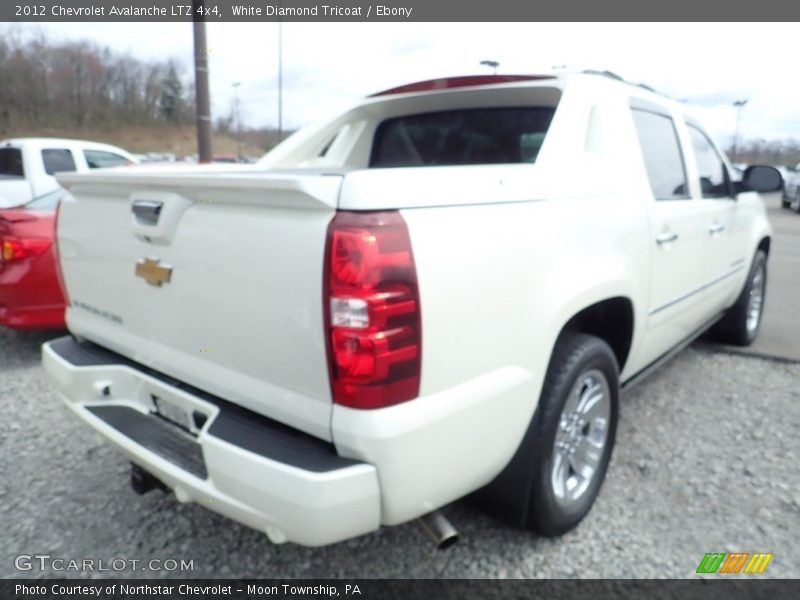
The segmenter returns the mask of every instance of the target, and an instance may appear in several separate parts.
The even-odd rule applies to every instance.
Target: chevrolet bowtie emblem
[[[162,265],[158,259],[147,258],[138,260],[135,269],[135,275],[144,278],[148,284],[160,287],[163,283],[169,282],[171,278],[172,267],[167,265]]]

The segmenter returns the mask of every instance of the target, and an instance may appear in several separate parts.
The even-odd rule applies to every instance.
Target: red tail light
[[[421,360],[421,323],[417,277],[409,235],[405,222],[398,212],[338,212],[328,227],[325,266],[324,297],[329,365],[334,402],[360,409],[380,408],[413,399],[419,395]]]
[[[0,239],[0,263],[9,263],[18,260],[39,256],[45,252],[51,245],[51,240],[40,238],[27,238],[5,237]]]

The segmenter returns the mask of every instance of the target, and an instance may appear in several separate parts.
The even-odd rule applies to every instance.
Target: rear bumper
[[[376,467],[338,456],[332,445],[155,373],[95,345],[66,337],[44,344],[43,362],[70,409],[135,462],[173,489],[179,502],[197,502],[208,508],[265,533],[276,543],[289,541],[308,546],[326,545],[378,529],[381,519],[381,502]],[[163,402],[188,415],[191,434],[156,415],[157,402]]]
[[[0,303],[0,325],[15,329],[25,330],[30,329],[40,330],[43,329],[63,329],[66,327],[65,322],[65,305],[58,306],[32,307],[25,306],[21,307],[12,307],[4,305]]]

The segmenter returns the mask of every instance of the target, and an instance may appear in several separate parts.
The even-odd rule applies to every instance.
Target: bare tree
[[[51,42],[40,31],[24,37],[17,29],[9,28],[0,35],[0,125],[2,131],[53,127],[114,126],[126,124],[147,125],[165,121],[172,123],[190,123],[193,119],[193,96],[185,81],[186,74],[178,61],[143,62],[89,42]]]

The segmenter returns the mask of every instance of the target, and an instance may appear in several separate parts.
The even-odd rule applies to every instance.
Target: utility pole
[[[735,132],[732,151],[733,157],[733,162],[739,162],[738,157],[738,143],[740,127],[741,117],[744,106],[748,103],[748,99],[742,99],[734,102],[733,105],[737,110],[737,114]]]
[[[195,73],[196,120],[198,147],[198,163],[210,163],[213,157],[212,134],[208,69],[208,54],[205,21],[203,14],[204,0],[192,0],[194,37]]]

